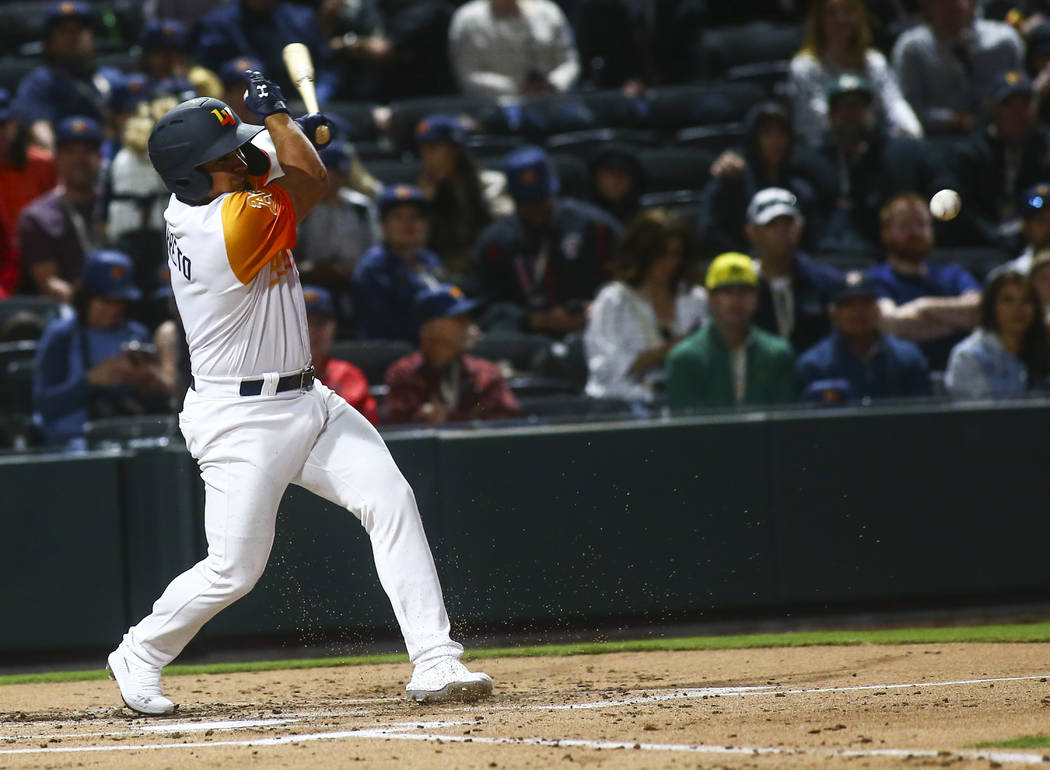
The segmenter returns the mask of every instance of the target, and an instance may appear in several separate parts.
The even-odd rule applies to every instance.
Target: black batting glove
[[[245,93],[245,104],[250,110],[263,118],[279,113],[288,113],[287,107],[284,96],[279,86],[274,81],[267,79],[260,71],[248,70],[244,73],[248,81],[248,87]]]
[[[294,119],[315,148],[321,149],[329,145],[335,132],[335,128],[329,118],[321,113],[311,113]],[[322,126],[328,126],[327,139],[323,142],[317,141],[317,129]]]

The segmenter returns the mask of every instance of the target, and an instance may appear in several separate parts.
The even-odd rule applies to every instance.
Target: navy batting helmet
[[[207,197],[212,185],[211,175],[199,167],[203,164],[215,160],[237,149],[241,149],[250,174],[263,175],[269,168],[269,158],[249,141],[264,127],[243,123],[227,104],[215,98],[199,97],[180,103],[158,120],[149,137],[148,152],[152,164],[170,191],[182,200],[191,203],[201,202]]]

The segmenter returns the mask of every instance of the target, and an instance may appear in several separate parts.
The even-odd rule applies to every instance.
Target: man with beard
[[[59,185],[25,207],[18,219],[18,244],[24,275],[29,279],[31,290],[67,302],[72,301],[74,284],[81,274],[86,256],[102,245],[102,224],[99,197],[102,133],[98,123],[86,117],[72,117],[59,122],[55,130],[56,140],[55,163]]]
[[[883,331],[919,343],[933,370],[943,369],[953,345],[958,342],[976,325],[980,293],[979,283],[964,269],[956,263],[933,263],[926,259],[933,247],[933,228],[926,201],[912,192],[893,197],[880,212],[881,234],[886,251],[886,262],[868,269],[866,275],[878,288]]]
[[[939,189],[958,187],[955,180],[933,147],[919,139],[889,136],[878,122],[875,110],[873,86],[864,77],[844,73],[830,83],[828,90],[828,113],[831,130],[821,153],[838,172],[832,186],[836,191],[820,245],[820,251],[850,251],[872,252],[878,250],[880,230],[879,209],[893,195],[907,191],[917,191],[931,195]]]
[[[54,125],[65,118],[77,115],[89,117],[103,124],[108,115],[108,103],[114,84],[122,80],[121,72],[112,68],[96,68],[93,28],[95,15],[88,3],[67,1],[56,4],[46,17],[44,50],[45,64],[29,72],[20,82],[15,101],[20,118],[31,127],[34,140],[48,149],[54,145]]]

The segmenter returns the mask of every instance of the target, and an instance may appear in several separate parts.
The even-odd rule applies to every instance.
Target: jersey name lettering
[[[266,208],[276,217],[277,215],[277,206],[273,199],[272,194],[268,192],[256,192],[248,195],[247,204],[250,207],[259,209]]]
[[[178,270],[185,278],[188,281],[192,280],[191,262],[189,258],[184,255],[179,248],[175,237],[168,228],[165,228],[165,236],[169,262],[171,262],[173,269]]]

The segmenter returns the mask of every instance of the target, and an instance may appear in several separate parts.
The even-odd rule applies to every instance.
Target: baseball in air
[[[948,221],[954,219],[960,211],[961,207],[961,199],[959,195],[956,191],[949,189],[944,189],[937,192],[930,200],[929,207],[932,215],[939,220],[944,221]]]

